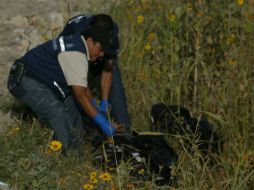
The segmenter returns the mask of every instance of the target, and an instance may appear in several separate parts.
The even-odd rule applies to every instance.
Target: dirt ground
[[[53,36],[52,31],[57,31],[62,28],[66,20],[64,15],[68,15],[68,5],[65,0],[17,0],[1,0],[0,7],[0,25],[1,23],[0,32],[0,98],[1,104],[5,103],[10,95],[6,88],[6,82],[8,75],[10,67],[16,58],[18,58],[23,55],[26,51],[28,47],[31,48],[46,40],[47,36]],[[10,113],[2,113],[0,110],[0,132],[14,120],[10,118]],[[69,0],[69,6],[72,12],[78,9],[78,0]],[[45,33],[46,30],[49,33]]]

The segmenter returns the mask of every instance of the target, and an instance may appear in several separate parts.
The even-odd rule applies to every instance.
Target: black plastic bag
[[[222,148],[222,143],[223,141],[221,136],[216,133],[213,127],[203,115],[199,120],[192,117],[188,109],[177,105],[166,105],[162,103],[159,103],[152,106],[151,114],[152,126],[152,131],[158,131],[170,134],[177,135],[188,135],[191,140],[195,138],[195,142],[197,142],[198,147],[201,152],[206,155],[210,152],[214,153],[218,153]]]
[[[145,132],[141,132],[133,130],[132,135],[114,135],[114,144],[104,144],[103,147],[104,153],[96,157],[100,159],[106,169],[114,170],[120,162],[128,162],[131,166],[130,175],[140,180],[149,181],[153,178],[157,185],[171,185],[174,181],[174,176],[171,175],[171,170],[177,161],[178,157],[174,150],[169,146],[162,133]]]

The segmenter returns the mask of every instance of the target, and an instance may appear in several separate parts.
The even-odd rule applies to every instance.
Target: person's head
[[[92,26],[94,27],[90,27],[85,33],[84,36],[86,40],[87,45],[90,59],[92,62],[105,55],[111,55],[115,52],[112,50],[111,39],[111,31],[103,27],[96,26]]]
[[[112,16],[110,16],[106,14],[98,14],[96,15],[95,15],[93,19],[89,25],[92,27],[97,26],[97,27],[101,27],[111,31],[113,30],[113,21],[111,17]]]

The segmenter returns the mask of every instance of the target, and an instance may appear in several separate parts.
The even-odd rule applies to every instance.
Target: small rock
[[[28,26],[28,19],[25,17],[20,15],[16,15],[18,16],[13,17],[8,21],[6,21],[7,24],[11,24],[16,26],[23,27]]]
[[[59,28],[63,27],[64,21],[63,17],[60,13],[52,12],[51,12],[48,17],[49,27],[50,30],[55,30]]]
[[[0,47],[0,52],[5,52],[7,50],[3,47]]]
[[[28,40],[22,39],[17,47],[17,51],[22,55],[26,52],[29,47],[30,43]]]
[[[25,33],[25,29],[17,28],[19,29],[14,29],[13,32],[14,33],[20,36],[21,36]]]
[[[30,46],[29,50],[30,49],[42,43],[43,41],[44,43],[44,40],[42,36],[38,31],[39,30],[34,29],[33,28],[30,32],[28,37],[25,38],[30,41]]]

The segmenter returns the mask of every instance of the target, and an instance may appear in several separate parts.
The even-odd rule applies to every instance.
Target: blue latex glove
[[[108,100],[104,99],[102,99],[101,103],[100,101],[100,106],[99,107],[100,111],[107,113],[108,112],[109,104]]]
[[[106,117],[103,117],[105,116],[101,113],[99,112],[92,118],[93,120],[93,121],[99,125],[104,133],[108,136],[110,137],[114,135],[116,131],[116,129],[112,127],[111,127],[110,123]]]

